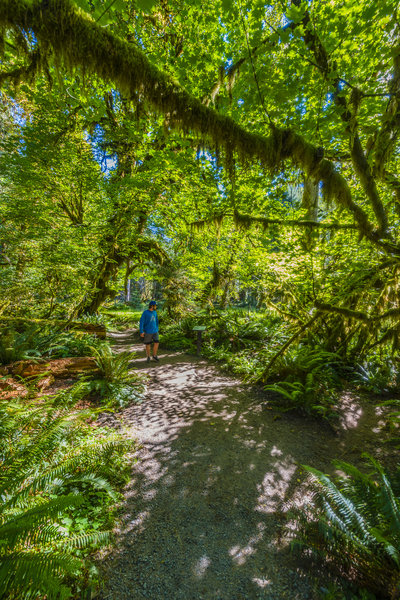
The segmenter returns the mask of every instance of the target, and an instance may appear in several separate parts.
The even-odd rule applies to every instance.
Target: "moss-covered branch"
[[[313,324],[319,319],[321,315],[321,311],[317,311],[313,317],[300,327],[284,345],[280,349],[272,358],[264,370],[262,376],[262,380],[266,380],[271,369],[273,365],[279,357],[283,355],[290,346],[303,335],[306,331],[310,329]]]
[[[331,230],[358,230],[355,224],[320,222],[311,220],[287,219],[283,219],[253,216],[236,211],[222,214],[214,215],[208,219],[203,219],[192,223],[191,226],[200,231],[207,225],[214,225],[219,227],[224,218],[232,217],[237,226],[243,229],[248,229],[253,225],[257,225],[266,229],[271,225],[278,225],[284,227],[296,227],[310,229],[317,228]]]
[[[267,229],[269,225],[276,225],[311,229],[315,228],[333,230],[358,230],[355,224],[321,222],[307,219],[302,220],[298,219],[281,219],[262,217],[255,217],[235,211],[234,215],[233,215],[235,223],[239,226],[246,228],[253,224],[258,224]]]
[[[373,173],[362,146],[357,129],[357,113],[362,94],[361,90],[353,88],[352,92],[351,103],[347,102],[341,91],[341,80],[337,75],[337,65],[330,58],[311,22],[310,13],[306,10],[302,22],[304,29],[304,41],[306,45],[313,54],[316,63],[325,81],[333,85],[334,92],[333,97],[342,119],[347,125],[347,132],[349,140],[350,152],[353,166],[358,176],[363,189],[370,202],[379,226],[379,235],[387,237],[388,222],[387,215],[380,197]],[[299,5],[301,0],[293,0],[293,4]]]
[[[374,323],[396,318],[400,316],[400,308],[393,308],[388,310],[383,313],[375,315],[369,315],[365,312],[353,310],[346,307],[340,307],[332,305],[328,303],[323,303],[316,301],[315,306],[319,311],[340,314],[346,317],[367,323]]]
[[[384,180],[385,182],[392,190],[395,196],[397,202],[400,203],[400,179],[395,175],[386,171],[384,176]]]
[[[368,322],[369,320],[367,313],[360,311],[353,310],[345,307],[339,307],[332,305],[328,303],[323,303],[316,301],[315,306],[319,311],[324,312],[330,312],[343,315],[348,318],[352,318],[361,321]]]
[[[43,47],[51,46],[58,63],[70,70],[80,67],[87,72],[96,73],[105,80],[112,81],[127,97],[134,97],[139,93],[156,110],[166,115],[170,125],[185,131],[195,131],[200,138],[224,149],[229,157],[234,151],[242,162],[258,161],[263,167],[271,171],[278,169],[284,161],[290,159],[294,165],[323,184],[325,194],[352,213],[361,233],[371,241],[387,251],[400,255],[400,248],[383,240],[361,207],[353,201],[350,189],[342,175],[337,172],[333,163],[323,158],[321,150],[290,129],[274,128],[271,135],[266,137],[246,130],[230,118],[219,114],[186,91],[179,83],[151,64],[143,52],[100,26],[87,14],[80,10],[70,0],[32,0],[3,0],[0,4],[0,26],[17,30],[32,30]]]
[[[294,322],[298,323],[303,324],[303,320],[299,316],[298,314],[295,314],[285,311],[278,306],[273,302],[268,299],[264,299],[265,304],[273,310],[277,312],[279,314]]]

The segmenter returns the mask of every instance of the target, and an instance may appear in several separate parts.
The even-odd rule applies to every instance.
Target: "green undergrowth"
[[[351,358],[351,347],[348,355],[338,353],[321,345],[321,341],[316,334],[309,333],[291,345],[284,352],[280,352],[298,326],[269,311],[249,311],[234,309],[220,310],[210,306],[207,310],[192,313],[174,322],[166,320],[161,326],[161,345],[167,348],[195,353],[197,333],[192,329],[199,324],[207,327],[202,336],[202,355],[242,378],[247,382],[264,386],[269,401],[282,411],[293,410],[305,414],[331,420],[337,420],[337,407],[340,391],[347,385],[368,393],[395,392],[399,390],[400,372],[396,360],[381,348],[377,351],[372,350],[363,357]]]
[[[92,348],[92,354],[94,357],[99,371],[98,374],[81,378],[80,385],[83,395],[98,397],[102,406],[118,409],[134,403],[140,403],[143,399],[146,388],[147,376],[132,370],[130,364],[136,354],[128,351],[114,353],[108,343],[104,343]]]
[[[335,461],[334,466],[341,476],[331,477],[311,467],[305,467],[309,474],[309,484],[312,491],[309,502],[300,510],[295,513],[295,526],[292,520],[288,532],[292,537],[295,530],[293,548],[309,560],[313,569],[322,568],[341,578],[345,577],[349,585],[348,593],[341,585],[341,596],[339,588],[332,585],[330,589],[325,590],[323,597],[327,599],[345,598],[382,599],[394,600],[400,593],[400,464],[392,474],[387,473],[380,463],[367,456],[367,464],[364,472],[350,464],[342,461]]]
[[[73,330],[69,331],[51,330],[50,326],[43,328],[36,325],[30,325],[24,330],[19,332],[9,328],[3,330],[0,339],[0,364],[6,365],[19,360],[29,360],[34,361],[41,358],[50,359],[80,356],[93,356],[97,366],[97,373],[83,376],[77,384],[81,391],[80,393],[90,399],[97,398],[101,406],[116,409],[141,401],[145,391],[146,377],[132,370],[131,363],[135,355],[130,352],[113,353],[109,344],[92,335]],[[24,382],[29,387],[34,381]]]
[[[162,337],[162,344],[172,348],[184,349],[189,351],[195,349],[197,333],[192,329],[198,325],[207,326],[202,336],[202,355],[225,364],[237,374],[243,374],[254,372],[254,367],[257,361],[258,354],[271,340],[275,335],[280,336],[275,331],[278,320],[273,316],[266,313],[259,313],[240,310],[232,310],[220,311],[213,308],[190,314],[180,320],[163,324],[161,333]],[[246,356],[248,362],[242,360]]]
[[[92,349],[102,342],[94,335],[79,331],[74,330],[68,331],[64,331],[50,324],[44,326],[30,324],[20,332],[11,327],[7,326],[0,329],[0,364],[8,364],[20,360],[31,360],[37,358],[61,358],[77,356],[92,356]]]
[[[44,598],[51,599],[78,598],[85,588],[96,585],[96,572],[87,559],[93,551],[112,541],[111,529],[115,520],[115,512],[122,486],[128,479],[128,453],[134,449],[133,441],[104,427],[96,427],[91,412],[76,409],[82,397],[81,389],[71,388],[54,397],[28,402],[18,399],[12,402],[0,401],[0,491],[2,499],[0,510],[0,589],[4,598]]]
[[[277,372],[278,382],[264,386],[264,390],[268,392],[274,392],[279,395],[278,403],[281,410],[296,410],[302,413],[322,417],[329,420],[337,419],[338,415],[336,409],[341,384],[339,376],[339,371],[341,362],[340,357],[333,353],[325,351],[318,347],[314,348],[298,346],[291,352],[285,355],[277,366]]]
[[[104,309],[101,314],[107,322],[110,328],[115,329],[121,330],[133,328],[138,328],[141,315],[144,309],[142,310],[134,309],[128,306],[121,305],[117,307],[119,308]]]
[[[0,400],[0,494],[2,501],[0,509],[0,597],[6,599],[52,599],[81,598],[84,591],[96,586],[96,570],[87,559],[91,553],[112,541],[111,531],[116,520],[116,508],[121,496],[120,491],[128,478],[128,453],[134,449],[134,442],[105,427],[97,427],[94,419],[98,411],[119,409],[144,398],[146,378],[132,370],[131,362],[134,355],[129,352],[113,353],[109,344],[87,333],[52,329],[50,323],[44,327],[30,324],[18,331],[9,327],[3,328],[0,340],[0,361],[4,364],[23,359],[55,358],[73,356],[94,356],[97,367],[96,373],[83,376],[72,386],[54,396],[38,397],[32,382],[22,381],[31,391],[28,399]]]

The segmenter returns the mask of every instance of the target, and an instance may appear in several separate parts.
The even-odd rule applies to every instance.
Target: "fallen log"
[[[9,378],[0,380],[0,400],[12,400],[18,397],[25,397],[29,394],[29,390],[23,385],[19,382],[11,378]]]
[[[44,374],[51,375],[55,378],[65,378],[85,372],[98,372],[99,370],[93,357],[72,357],[50,360],[39,359],[34,361],[28,360],[19,361],[7,366],[8,373],[23,378],[32,378]]]

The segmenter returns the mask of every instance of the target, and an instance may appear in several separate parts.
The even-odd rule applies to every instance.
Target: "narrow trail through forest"
[[[355,398],[343,397],[345,412],[338,434],[317,421],[271,410],[260,392],[220,371],[203,359],[179,353],[160,352],[160,363],[145,363],[143,349],[128,332],[113,335],[116,348],[139,351],[133,366],[149,374],[148,394],[144,402],[124,410],[119,415],[123,426],[140,444],[130,483],[126,487],[123,511],[116,547],[99,561],[101,574],[105,582],[101,600],[242,600],[261,599],[270,600],[319,598],[318,593],[312,591],[312,576],[291,556],[287,544],[280,539],[284,513],[293,502],[301,502],[300,465],[307,464],[330,472],[333,457],[358,462],[361,452],[370,450],[376,456],[382,436],[378,425],[379,416],[373,403],[363,403],[362,407]]]

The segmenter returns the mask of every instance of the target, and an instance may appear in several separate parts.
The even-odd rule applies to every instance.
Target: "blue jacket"
[[[145,333],[150,334],[158,332],[158,316],[156,311],[151,311],[147,309],[142,314],[140,321],[140,333]]]

